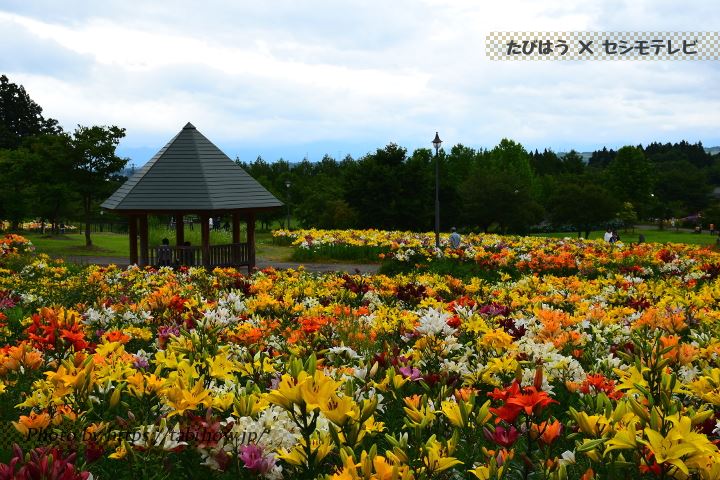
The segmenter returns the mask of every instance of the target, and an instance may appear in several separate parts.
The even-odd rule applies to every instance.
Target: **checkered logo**
[[[545,60],[601,60],[618,61],[623,60],[638,61],[661,60],[720,60],[720,32],[576,32],[492,32],[486,36],[486,56],[491,60],[515,60],[522,61]]]

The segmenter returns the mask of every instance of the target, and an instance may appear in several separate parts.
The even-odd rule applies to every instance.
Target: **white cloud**
[[[117,124],[127,128],[126,148],[160,147],[188,120],[221,145],[287,148],[286,158],[301,158],[308,144],[335,154],[337,145],[348,144],[358,155],[393,140],[411,148],[426,146],[437,129],[448,143],[490,147],[503,137],[511,137],[532,147],[589,148],[662,140],[702,140],[707,144],[720,144],[720,68],[717,62],[574,63],[492,62],[483,57],[485,34],[490,31],[647,30],[712,30],[720,18],[720,5],[685,6],[669,1],[511,1],[491,3],[472,0],[371,2],[292,1],[254,2],[191,1],[155,2],[127,1],[91,2],[72,0],[66,2],[9,0],[0,10],[0,43],[14,41],[17,46],[2,67],[12,80],[23,84],[45,111],[70,129],[77,123]]]

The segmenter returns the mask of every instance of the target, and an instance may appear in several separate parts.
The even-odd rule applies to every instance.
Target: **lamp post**
[[[435,137],[432,143],[435,149],[435,244],[436,248],[440,248],[440,213],[439,190],[439,149],[442,143],[437,131]]]
[[[291,184],[290,180],[285,180],[285,185],[287,189],[287,196],[286,194],[287,202],[287,229],[290,230],[290,188]]]

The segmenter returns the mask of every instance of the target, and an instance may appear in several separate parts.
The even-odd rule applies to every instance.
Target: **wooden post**
[[[247,215],[247,233],[248,255],[248,274],[250,274],[255,267],[256,260],[255,257],[255,213],[250,211]]]
[[[210,239],[209,218],[209,214],[200,214],[201,229],[202,261],[204,267],[210,269],[210,251],[209,247]]]
[[[240,244],[240,216],[238,212],[232,212],[232,244]],[[234,265],[238,265],[242,259],[240,257],[240,247],[236,246],[232,247],[233,256],[232,260]]]
[[[149,254],[148,243],[149,239],[148,228],[148,214],[143,214],[139,216],[140,251],[140,260],[139,265],[143,267],[149,265]]]
[[[137,215],[128,215],[129,237],[129,258],[130,264],[138,264],[138,243],[137,245],[138,230]]]
[[[232,217],[232,243],[240,243],[240,216],[238,212],[233,212]]]
[[[184,216],[182,213],[178,213],[175,215],[176,231],[176,246],[179,247],[183,246],[184,242]]]

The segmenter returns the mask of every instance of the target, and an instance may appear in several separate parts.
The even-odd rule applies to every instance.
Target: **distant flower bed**
[[[31,242],[24,237],[14,234],[6,234],[4,237],[0,238],[0,258],[5,256],[30,253],[30,252],[34,251],[34,247]]]
[[[504,236],[489,234],[478,234],[463,235],[460,248],[450,248],[447,234],[442,234],[440,250],[434,246],[434,233],[421,233],[369,230],[304,230],[292,231],[280,230],[273,232],[274,237],[288,239],[300,250],[310,252],[305,256],[310,259],[314,253],[328,255],[335,251],[375,248],[380,260],[398,262],[413,267],[440,261],[475,265],[476,269],[517,275],[526,273],[543,274],[576,275],[591,277],[621,273],[641,277],[683,275],[689,280],[720,273],[720,253],[710,248],[683,244],[628,244],[570,238]]]
[[[19,224],[19,228],[26,231],[41,230],[43,226],[42,222],[35,221],[30,222],[26,222]],[[11,222],[5,221],[0,220],[0,230],[7,230],[11,228]],[[77,230],[76,226],[67,224],[69,225],[65,225],[65,230]],[[49,230],[52,224],[49,223],[45,223],[45,228]]]
[[[576,274],[538,276],[530,267],[519,278],[490,281],[424,273],[368,276],[265,270],[248,277],[232,269],[127,269],[90,267],[79,270],[41,256],[18,271],[3,270],[0,276],[0,431],[0,478],[30,478],[26,472],[47,472],[43,478],[174,478],[181,475],[222,478],[335,478],[339,479],[522,478],[720,478],[720,309],[720,283],[715,252],[685,247],[612,247],[593,243],[488,237],[473,245],[475,262],[481,248],[516,264],[540,265],[551,256],[567,255],[574,264],[598,257],[607,274],[590,279]],[[635,258],[655,273],[649,276],[633,269]],[[624,254],[629,269],[616,268]]]

